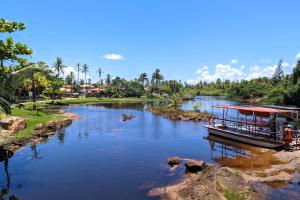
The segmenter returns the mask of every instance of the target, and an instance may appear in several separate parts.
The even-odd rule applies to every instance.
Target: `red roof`
[[[238,110],[243,112],[247,112],[262,113],[274,114],[277,113],[288,113],[291,111],[285,110],[277,109],[261,107],[255,107],[239,106],[222,105],[219,105],[214,107],[221,108],[233,109]]]

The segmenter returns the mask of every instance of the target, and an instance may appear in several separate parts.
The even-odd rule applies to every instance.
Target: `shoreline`
[[[49,138],[53,135],[55,134],[55,132],[72,124],[73,120],[76,120],[81,118],[79,115],[71,113],[67,113],[63,112],[62,113],[54,114],[49,114],[56,116],[46,121],[39,121],[39,123],[35,123],[28,126],[26,125],[31,123],[29,119],[23,118],[18,117],[20,116],[12,116],[21,119],[25,119],[26,124],[25,128],[19,131],[14,133],[15,132],[8,133],[10,134],[7,138],[3,137],[1,139],[0,147],[11,151],[14,152],[23,146],[30,142],[36,143]]]
[[[224,191],[226,191],[226,186],[224,190],[224,185],[220,188],[216,183],[216,181],[225,181],[227,185],[234,187],[229,188],[233,192],[235,196],[239,196],[238,192],[243,193],[241,199],[264,199],[268,193],[268,191],[257,187],[260,183],[262,187],[270,187],[275,188],[291,184],[294,179],[297,178],[297,174],[300,173],[300,150],[291,152],[283,150],[279,151],[261,148],[256,148],[250,146],[246,149],[252,152],[251,157],[239,156],[232,158],[221,158],[216,160],[218,164],[207,164],[212,167],[207,171],[199,172],[195,174],[189,174],[185,179],[167,186],[153,189],[149,191],[149,196],[159,196],[163,199],[212,199],[224,199]],[[237,181],[241,184],[236,185]]]

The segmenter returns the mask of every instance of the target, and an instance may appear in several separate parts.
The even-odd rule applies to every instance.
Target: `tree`
[[[272,78],[274,84],[275,82],[275,84],[282,80],[283,76],[284,76],[282,68],[282,64],[283,60],[281,58],[277,66],[276,67],[275,71]]]
[[[99,67],[97,71],[98,75],[98,79],[99,77],[98,81],[99,93],[100,93],[101,79],[102,74],[103,72],[101,68]]]
[[[67,85],[72,85],[75,78],[75,73],[71,71],[70,74],[67,75],[65,79]]]
[[[161,84],[160,83],[164,78],[162,74],[161,74],[159,69],[156,69],[154,73],[152,74],[152,78],[151,83],[155,86],[153,87],[157,90],[159,90],[159,87],[157,87]]]
[[[142,73],[142,75],[141,73],[138,79],[139,83],[140,81],[145,87],[145,80],[147,82],[148,81],[147,74],[146,73]]]
[[[127,81],[125,85],[124,96],[127,97],[141,97],[144,93],[144,87],[140,82],[136,81],[128,81],[128,83]]]
[[[106,85],[110,85],[111,83],[111,75],[109,74],[107,74],[106,79]]]
[[[57,57],[55,63],[53,65],[54,72],[58,73],[57,74],[57,77],[60,78],[60,75],[63,74],[64,74],[64,72],[66,67],[67,66],[63,65],[63,61],[61,57]]]
[[[86,64],[85,63],[82,67],[82,72],[84,73],[85,79],[85,83],[84,88],[85,96],[87,92],[86,93],[86,88],[87,82],[86,75],[89,71],[88,65]]]
[[[300,58],[297,62],[296,66],[293,70],[292,76],[292,80],[293,84],[296,84],[298,81],[300,77]]]
[[[178,109],[179,106],[182,105],[182,100],[178,94],[174,94],[173,96],[169,98],[169,102],[168,106],[171,107],[175,107],[173,108]]]
[[[5,61],[9,61],[13,62],[25,59],[21,56],[26,55],[30,55],[32,54],[32,50],[27,47],[27,45],[17,42],[16,42],[10,37],[8,37],[4,40],[0,40],[0,65],[2,69],[4,67],[4,63]],[[25,25],[22,23],[15,22],[11,21],[8,21],[4,19],[0,19],[0,33],[11,33],[17,31],[22,31],[25,29]]]
[[[79,84],[79,80],[80,66],[81,66],[80,63],[78,63],[76,64],[77,70],[77,84]]]

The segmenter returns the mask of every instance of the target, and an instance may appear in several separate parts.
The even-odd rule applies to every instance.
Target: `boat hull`
[[[261,147],[270,148],[274,148],[279,147],[284,145],[284,142],[280,141],[274,141],[258,137],[256,137],[244,134],[238,133],[232,131],[211,126],[205,126],[207,127],[210,134],[217,135],[226,138],[241,142],[257,146]]]

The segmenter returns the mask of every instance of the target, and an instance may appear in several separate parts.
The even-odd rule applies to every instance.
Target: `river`
[[[118,199],[122,200],[159,199],[158,197],[151,197],[147,195],[150,189],[173,183],[184,177],[184,166],[175,171],[171,171],[166,163],[167,158],[174,155],[186,158],[200,159],[215,164],[218,157],[224,156],[224,152],[219,144],[205,139],[209,132],[202,126],[207,122],[194,122],[172,121],[145,111],[146,104],[107,104],[105,105],[81,105],[64,107],[65,111],[81,115],[82,119],[74,121],[72,125],[59,131],[50,140],[34,145],[29,144],[19,150],[11,158],[1,160],[0,167],[0,174],[1,198],[6,199],[13,195],[19,200],[50,199]],[[199,96],[183,105],[183,109],[191,109],[194,104],[201,103],[201,110],[211,112],[211,105],[224,104],[236,104],[236,102],[228,101],[220,97]],[[123,113],[136,115],[135,119],[124,122],[119,118]],[[300,189],[297,184],[282,187],[283,192],[290,190]],[[227,151],[228,156],[232,156],[244,153],[242,149],[235,149],[232,155]],[[270,199],[274,192],[271,188]]]

